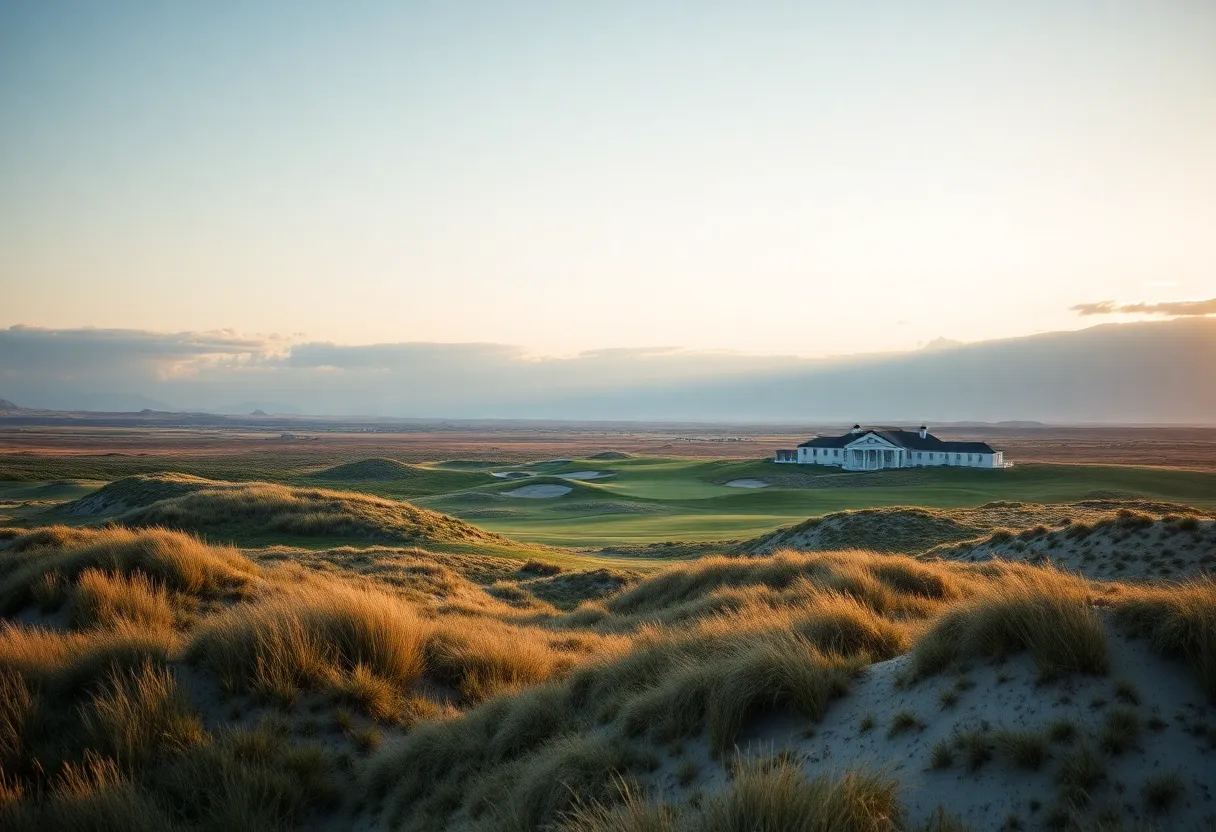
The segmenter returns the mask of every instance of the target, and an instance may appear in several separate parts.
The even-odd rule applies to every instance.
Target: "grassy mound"
[[[187,474],[173,473],[158,473],[126,477],[115,481],[87,496],[60,507],[56,512],[71,517],[96,517],[117,515],[131,510],[152,505],[157,502],[176,498],[217,485],[215,481]]]
[[[593,455],[587,458],[592,460],[609,461],[624,460],[632,458],[632,455],[624,452],[612,451],[605,451]]]
[[[137,476],[113,483],[85,500],[108,497],[111,505],[127,505],[138,496],[139,506],[113,518],[124,525],[134,527],[164,527],[224,539],[259,541],[268,538],[298,537],[311,538],[348,538],[452,549],[498,548],[507,550],[524,548],[512,541],[452,517],[407,503],[351,492],[297,488],[265,483],[231,483],[174,475]]]
[[[1038,525],[1020,530],[1000,529],[978,540],[938,547],[929,552],[932,556],[976,562],[998,559],[1053,563],[1057,567],[1079,572],[1093,579],[1119,580],[1138,579],[1188,579],[1216,567],[1216,520],[1195,514],[1193,509],[1154,505],[1165,514],[1154,514],[1119,504],[1117,508],[1091,502],[1087,506],[1101,513],[1074,520],[1069,518],[1059,526]]]
[[[0,554],[8,568],[0,583],[0,613],[11,615],[33,604],[49,614],[67,605],[72,625],[82,627],[124,619],[135,623],[171,625],[181,613],[195,610],[200,599],[216,599],[245,589],[258,572],[257,566],[231,548],[210,546],[184,534],[157,529],[135,531],[123,528],[88,530],[53,527],[20,535],[0,545]]]
[[[1185,719],[1193,754],[1206,754],[1206,711],[1164,706],[1155,679],[1181,704],[1190,670],[1168,667],[1153,651],[1188,662],[1210,695],[1216,651],[1216,593],[1210,580],[1159,586],[1110,585],[1024,563],[933,561],[862,551],[700,558],[646,576],[624,569],[574,570],[538,560],[388,546],[262,549],[249,556],[158,528],[60,528],[5,534],[0,549],[0,786],[0,827],[85,829],[358,828],[522,830],[919,829],[944,787],[960,794],[960,769],[988,761],[1041,772],[1039,795],[1061,791],[1045,781],[1090,745],[1109,774],[1061,773],[1078,795],[1127,781],[1142,747],[1178,740],[1165,718]],[[370,523],[405,504],[337,492],[204,482],[203,488],[129,511],[122,519],[170,506],[198,513],[197,500],[211,500],[208,529],[258,523],[306,507],[354,501]],[[1055,709],[1071,691],[1081,709],[1069,731],[1048,730],[1048,721],[988,725],[963,710],[1018,700],[1028,721],[1040,691]],[[1145,784],[1145,800],[1190,812],[1203,810],[1189,772],[1183,784]],[[891,770],[878,777],[858,768],[870,752],[911,765],[919,786],[901,793]],[[776,739],[782,756],[731,763]],[[959,796],[973,823],[980,797]],[[922,785],[938,789],[927,808],[917,794]],[[991,506],[986,512],[1036,512],[1025,507]],[[928,828],[951,829],[943,812]],[[1137,645],[1115,623],[1148,639]]]
[[[745,551],[763,554],[786,549],[814,551],[860,549],[881,552],[904,552],[913,553],[926,550],[941,543],[973,539],[985,531],[984,527],[959,521],[946,512],[920,508],[897,507],[841,512],[810,519],[800,524],[762,537],[743,546]]]
[[[343,482],[352,482],[394,481],[411,478],[416,475],[416,469],[412,466],[389,458],[372,458],[331,467],[310,475],[316,479]]]

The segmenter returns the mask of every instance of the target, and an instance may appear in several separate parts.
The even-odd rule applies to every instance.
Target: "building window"
[[[835,449],[833,453],[834,458],[835,457],[839,457],[840,453],[839,449]]]

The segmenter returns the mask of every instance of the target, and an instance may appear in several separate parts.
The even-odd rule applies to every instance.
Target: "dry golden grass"
[[[905,828],[903,809],[897,797],[897,781],[867,772],[847,771],[837,776],[807,777],[796,763],[780,757],[772,759],[750,760],[739,763],[731,781],[700,810],[683,809],[647,801],[628,787],[620,789],[619,804],[611,808],[596,802],[569,812],[561,828],[565,832],[724,832],[894,832]]]
[[[202,723],[179,688],[172,671],[147,662],[136,669],[112,671],[81,706],[81,718],[87,737],[88,747],[114,760],[123,768],[134,769],[150,757],[199,744],[205,739]]]
[[[307,807],[331,795],[328,760],[247,731],[214,738],[179,681],[179,657],[185,639],[177,628],[191,625],[179,609],[210,595],[222,594],[236,603],[250,591],[259,569],[233,551],[175,533],[116,529],[64,533],[56,529],[15,538],[19,545],[0,553],[19,562],[4,582],[7,602],[17,607],[33,598],[32,587],[50,587],[68,607],[68,621],[77,631],[0,623],[0,829],[147,830],[219,828],[268,830],[291,824]]]
[[[3,608],[28,615],[31,605],[65,606],[66,616],[39,619],[62,630],[0,624],[0,828],[153,828],[262,829],[299,825],[335,800],[335,776],[378,823],[401,829],[811,829],[904,829],[893,781],[859,772],[810,781],[791,760],[749,761],[722,790],[697,806],[650,802],[634,786],[651,776],[665,750],[696,743],[727,759],[758,717],[791,710],[814,724],[864,666],[911,651],[918,674],[936,673],[957,661],[1028,651],[1044,674],[1105,671],[1109,653],[1097,604],[1205,673],[1212,663],[1212,582],[1165,588],[1104,587],[1074,576],[1019,564],[923,562],[900,556],[850,552],[705,559],[681,564],[567,613],[536,599],[531,584],[577,577],[481,555],[433,557],[419,549],[329,550],[300,556],[305,565],[285,563],[295,550],[263,552],[257,565],[236,552],[172,532],[115,528],[85,532],[52,528],[16,536],[0,554],[11,567],[0,583]],[[1040,765],[1048,754],[1043,740],[991,734],[976,738],[986,756],[998,748],[1024,766]],[[304,711],[316,732],[335,721],[312,708],[343,714],[330,740],[348,753],[345,767],[289,730]],[[280,716],[256,729],[225,729],[223,716],[250,693]],[[1061,782],[1078,794],[1086,788],[1088,760],[1060,755]]]
[[[127,578],[119,573],[109,573],[94,569],[79,573],[74,591],[69,600],[69,618],[73,626],[83,628],[112,626],[122,619],[154,629],[172,628],[176,620],[174,608],[166,590],[138,571]]]
[[[355,692],[368,689],[368,676],[383,680],[402,690],[408,688],[422,675],[427,626],[404,604],[386,593],[337,585],[296,587],[251,605],[234,608],[203,624],[188,648],[187,655],[212,674],[229,690],[253,692],[281,703],[292,703],[303,691]]]
[[[913,652],[915,672],[919,677],[940,671],[962,658],[974,656],[996,659],[1021,650],[1030,651],[1042,675],[1049,676],[1073,671],[1103,675],[1109,668],[1109,648],[1101,620],[1093,607],[1094,593],[1087,581],[1048,569],[999,564],[985,569],[994,578],[965,601],[953,606],[917,644]]]
[[[187,535],[162,529],[142,529],[106,528],[83,532],[79,529],[51,529],[22,536],[0,551],[0,557],[12,559],[4,579],[0,580],[0,612],[10,614],[33,602],[32,585],[51,574],[71,585],[85,570],[98,570],[127,577],[138,574],[165,590],[193,595],[215,594],[247,585],[258,571],[258,567],[231,547],[209,545]],[[27,538],[44,539],[46,535],[63,540],[63,544],[27,545]]]
[[[1216,579],[1209,576],[1172,587],[1140,587],[1129,591],[1116,603],[1114,612],[1117,619],[1138,634],[1148,638],[1155,649],[1165,655],[1183,659],[1193,667],[1210,699],[1216,702]]]

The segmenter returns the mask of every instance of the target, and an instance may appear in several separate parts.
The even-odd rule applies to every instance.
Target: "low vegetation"
[[[1140,676],[1133,685],[1113,653],[1126,632],[1193,668],[1205,690],[1216,697],[1216,593],[1209,578],[1178,585],[1104,584],[1046,565],[999,561],[967,563],[852,550],[697,558],[647,574],[615,566],[583,570],[447,517],[390,500],[256,483],[237,485],[167,475],[120,481],[63,517],[116,521],[96,527],[60,526],[0,533],[0,826],[5,829],[302,829],[335,819],[402,830],[889,830],[963,828],[947,810],[910,818],[897,779],[847,765],[831,771],[792,751],[751,755],[779,724],[793,737],[812,738],[865,678],[882,678],[899,705],[869,704],[844,713],[849,741],[910,748],[927,778],[967,778],[980,769],[1043,771],[1058,793],[1054,813],[1067,820],[1098,809],[1097,797],[1156,735],[1143,730],[1153,694]],[[1082,683],[1078,720],[1000,725],[964,718],[985,696],[1017,689],[1024,669],[1063,701]],[[1187,804],[1187,782],[1162,775],[1139,784],[1143,812],[1167,813]],[[244,540],[280,537],[288,543],[244,551],[206,541],[236,529]],[[1054,534],[1039,514],[1026,540]],[[329,535],[372,544],[323,548]],[[1138,514],[1120,518],[1129,533],[1146,527]],[[291,538],[315,533],[321,542],[307,549]],[[377,473],[364,464],[352,476]]]
[[[96,492],[55,510],[61,517],[99,517],[133,528],[167,528],[199,534],[211,539],[260,541],[296,538],[335,538],[422,546],[442,551],[527,552],[527,547],[450,516],[402,502],[355,492],[293,487],[269,483],[230,483],[177,474],[158,474],[129,477],[110,484]]]

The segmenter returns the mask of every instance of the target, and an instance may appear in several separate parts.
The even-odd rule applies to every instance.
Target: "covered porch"
[[[880,470],[890,468],[902,468],[908,463],[908,450],[893,448],[845,448],[846,456],[844,466],[845,470]]]

